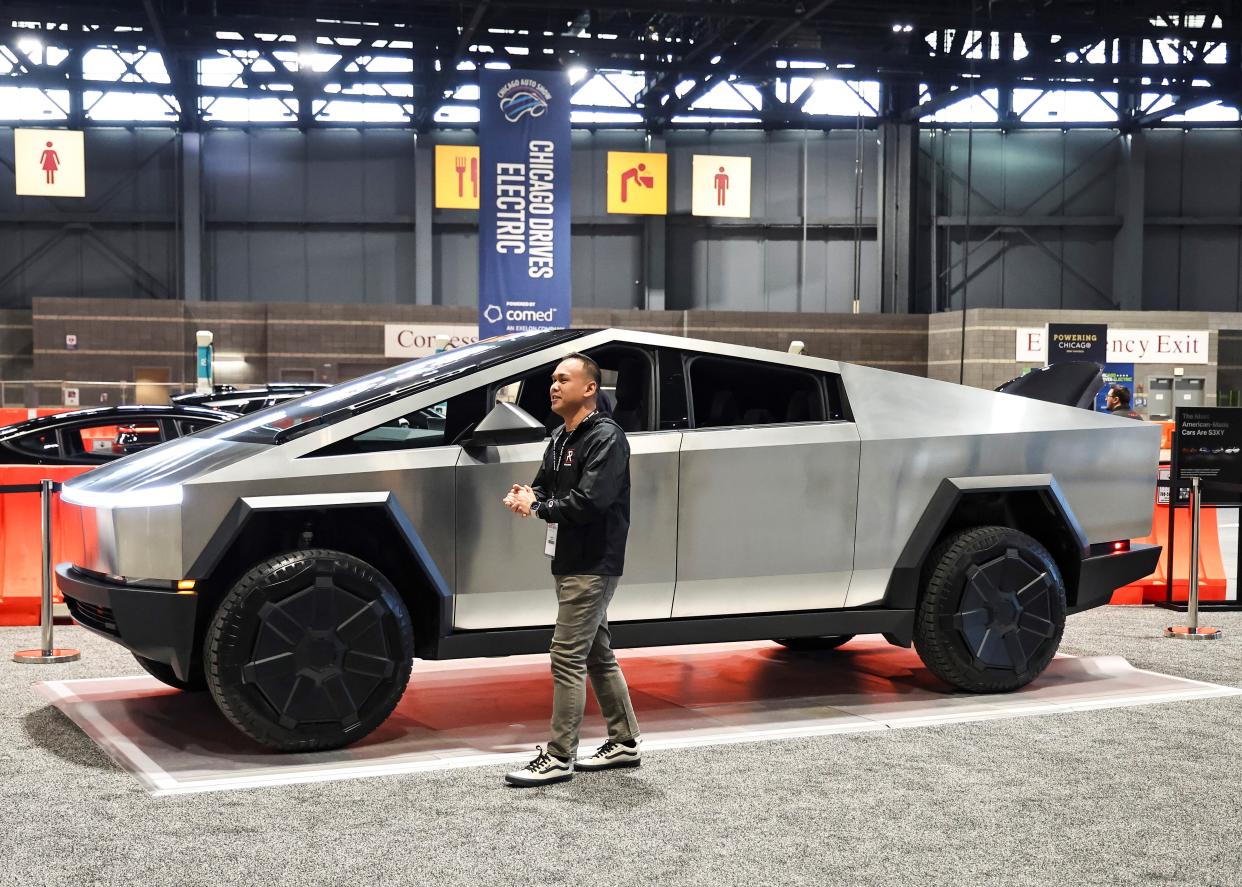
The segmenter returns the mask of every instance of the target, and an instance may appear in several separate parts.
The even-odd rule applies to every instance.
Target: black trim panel
[[[886,606],[909,610],[917,605],[923,563],[940,537],[960,501],[968,495],[986,495],[1017,492],[1026,493],[1034,492],[1045,495],[1077,541],[1082,556],[1087,556],[1089,548],[1085,535],[1072,513],[1055,480],[1051,477],[1048,482],[1006,484],[997,486],[974,485],[975,478],[945,478],[932,496],[923,514],[907,542],[892,572],[884,600]]]
[[[384,514],[407,547],[408,553],[418,565],[425,579],[437,597],[440,633],[447,633],[452,623],[453,599],[447,583],[434,562],[416,530],[394,495],[390,491],[382,503],[372,502],[355,503],[341,502],[317,503],[309,500],[294,506],[255,509],[242,499],[235,502],[211,539],[190,568],[189,575],[195,577],[206,577],[211,575],[225,553],[245,528],[250,517],[255,514],[278,514],[296,511],[341,509],[373,509]],[[388,577],[395,582],[397,577]]]
[[[1128,551],[1109,553],[1083,559],[1080,571],[1077,602],[1066,611],[1073,614],[1107,604],[1116,589],[1149,575],[1157,568],[1162,546],[1148,544],[1132,543]]]
[[[861,609],[759,614],[738,616],[610,623],[613,648],[623,648],[771,639],[776,638],[879,633],[901,646],[909,646],[913,634],[914,614],[912,610]],[[419,657],[430,659],[457,659],[548,652],[552,635],[552,627],[460,632],[439,639],[437,649]]]
[[[197,595],[117,584],[91,577],[76,569],[69,562],[56,565],[56,582],[71,612],[83,627],[125,647],[144,658],[170,665],[179,680],[189,680],[194,648],[194,631],[198,599]],[[111,622],[101,618],[105,613],[111,617]]]

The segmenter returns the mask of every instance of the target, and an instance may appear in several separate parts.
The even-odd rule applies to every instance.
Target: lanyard
[[[593,409],[575,428],[573,432],[563,432],[560,438],[559,445],[554,446],[553,457],[554,473],[558,475],[563,466],[562,460],[566,446],[570,437],[586,424],[598,411]]]

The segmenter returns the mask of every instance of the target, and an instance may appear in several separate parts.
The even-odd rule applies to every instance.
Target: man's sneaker
[[[590,758],[580,759],[576,762],[576,769],[586,771],[596,771],[614,768],[631,767],[641,766],[641,751],[638,739],[629,741],[633,744],[620,743],[609,740],[599,747]]]
[[[510,772],[505,776],[505,781],[512,786],[529,787],[554,783],[572,779],[574,766],[571,761],[558,759],[545,751],[542,746],[537,746],[538,753],[534,759],[521,769]]]

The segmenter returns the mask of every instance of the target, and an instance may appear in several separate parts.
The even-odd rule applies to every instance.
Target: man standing
[[[621,427],[596,410],[601,378],[598,365],[587,356],[574,354],[560,362],[553,374],[550,392],[552,410],[565,422],[553,435],[532,486],[515,485],[502,502],[518,515],[546,520],[545,554],[550,557],[558,601],[558,615],[550,650],[554,695],[550,742],[528,765],[505,775],[508,784],[525,787],[569,780],[575,769],[591,771],[640,765],[639,732],[625,680],[611,649],[607,610],[622,574],[629,521],[629,447]],[[575,760],[585,701],[585,683],[588,675],[608,727],[608,739],[590,758]]]

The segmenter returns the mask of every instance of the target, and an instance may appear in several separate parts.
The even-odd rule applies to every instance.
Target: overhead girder
[[[1242,18],[1226,0],[1205,0],[1184,13],[1172,3],[1055,0],[1034,4],[963,4],[958,0],[867,2],[863,0],[802,0],[787,4],[745,0],[612,0],[585,7],[561,0],[426,0],[416,6],[394,0],[316,3],[220,0],[116,0],[49,4],[7,3],[0,48],[32,35],[80,54],[93,47],[157,50],[165,60],[171,84],[84,80],[74,64],[37,65],[22,57],[0,83],[46,89],[114,89],[173,96],[181,110],[180,126],[196,127],[201,99],[224,94],[299,99],[302,125],[315,123],[308,110],[311,100],[399,102],[415,127],[426,128],[457,86],[475,79],[458,64],[504,61],[514,66],[637,72],[648,82],[630,104],[652,130],[671,125],[680,115],[718,112],[690,110],[719,83],[754,86],[764,101],[762,110],[737,112],[763,126],[820,126],[823,116],[805,113],[809,89],[780,101],[773,84],[796,77],[830,77],[883,84],[882,117],[913,121],[985,89],[1085,89],[1122,95],[1118,126],[1148,126],[1208,101],[1237,102],[1242,94]],[[203,87],[192,74],[196,61],[239,50],[256,52],[270,60],[275,71],[246,70],[240,88]],[[331,71],[291,70],[271,54],[309,50],[343,56]],[[401,73],[343,70],[377,56],[408,59],[413,70]],[[325,84],[413,88],[413,95],[348,95],[324,90]],[[1135,97],[1144,92],[1171,95],[1176,108],[1144,113]],[[1157,61],[1143,61],[1142,40],[1181,40]],[[1005,95],[1001,125],[1021,125]],[[1092,50],[1102,46],[1119,61],[1087,61]],[[1223,45],[1228,64],[1206,62],[1207,54]],[[1016,32],[1024,37],[1025,58],[1013,59]],[[920,83],[930,89],[924,105],[916,105]],[[966,40],[973,16],[978,39]],[[293,40],[266,40],[260,35],[286,35]]]

